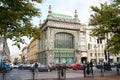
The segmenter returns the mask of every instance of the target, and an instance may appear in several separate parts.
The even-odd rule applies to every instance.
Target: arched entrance
[[[82,52],[81,55],[81,61],[82,63],[86,63],[87,61],[87,53],[86,52]]]

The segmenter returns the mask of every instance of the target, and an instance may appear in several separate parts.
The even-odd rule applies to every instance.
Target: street
[[[13,69],[11,72],[7,73],[5,73],[5,79],[4,80],[23,80],[32,79],[33,78],[33,74],[32,73],[30,70],[25,70]],[[55,70],[51,72],[41,72],[35,73],[35,79],[39,79],[54,78],[58,78],[58,72],[59,71]],[[66,78],[73,78],[80,77],[84,77],[83,72],[82,70],[77,70],[77,71],[70,69],[68,70],[66,70]],[[109,75],[116,74],[116,68],[113,68],[112,71],[106,71],[102,74],[105,75]],[[101,76],[101,71],[98,69],[94,68],[94,76]],[[2,73],[0,73],[0,80],[3,80],[3,77]],[[89,77],[91,75],[90,73]]]

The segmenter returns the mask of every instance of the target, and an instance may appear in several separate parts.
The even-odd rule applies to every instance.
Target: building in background
[[[2,37],[0,37],[0,60],[6,58],[10,60],[10,52],[7,42],[7,40]]]
[[[28,53],[28,47],[26,46],[22,48],[21,56],[23,64],[24,63],[29,63],[28,58],[29,54]]]
[[[39,51],[38,47],[39,43],[38,45],[39,40],[35,39],[33,39],[28,46],[28,59],[29,63],[34,63],[32,62],[38,61],[38,49]]]
[[[88,61],[92,60],[94,64],[101,62],[104,62],[105,60],[104,49],[105,51],[105,40],[98,40],[98,38],[96,37],[94,37],[90,35],[92,30],[92,27],[90,27],[86,26],[86,34],[87,46],[88,60]]]
[[[108,61],[108,57],[109,56],[109,60],[110,62],[114,62],[118,61],[116,57],[117,57],[117,56],[109,52],[109,55],[108,54],[108,51],[105,55],[105,51],[107,44],[107,38],[105,35],[105,39],[98,39],[98,37],[92,36],[90,35],[92,31],[93,27],[94,26],[86,26],[86,33],[87,47],[88,61],[92,60],[94,64],[101,62],[107,62]],[[108,38],[112,37],[110,35],[112,34],[108,34]]]

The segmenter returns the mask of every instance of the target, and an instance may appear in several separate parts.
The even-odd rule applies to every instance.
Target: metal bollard
[[[33,68],[33,73],[32,71],[33,75],[33,80],[35,80],[35,68]]]
[[[4,80],[5,80],[5,73],[4,72],[2,73],[3,79]]]
[[[59,64],[57,69],[58,71],[58,80],[62,79],[60,77],[60,64]]]
[[[91,74],[90,73],[90,66],[88,62],[87,64],[87,75]]]
[[[86,67],[84,65],[84,71],[83,69],[84,77],[86,77]]]
[[[64,80],[66,80],[66,67],[64,70]]]
[[[119,67],[118,63],[116,67],[117,73],[118,76],[119,74]]]
[[[91,60],[90,64],[92,75],[92,77],[94,77],[93,68],[93,64]]]
[[[103,78],[103,67],[101,63],[101,75]]]

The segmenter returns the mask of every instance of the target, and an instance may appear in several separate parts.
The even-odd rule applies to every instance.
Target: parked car
[[[13,63],[12,68],[14,69],[18,69],[19,65],[14,65]]]
[[[70,69],[74,67],[72,66],[75,64],[66,64],[66,68]]]
[[[74,64],[73,66],[73,70],[83,70],[86,66],[83,64]]]
[[[30,70],[31,66],[31,64],[19,64],[18,69],[23,70]]]
[[[115,68],[115,64],[114,63],[110,63],[111,68]]]
[[[47,65],[42,64],[38,64],[38,71],[41,72],[49,72],[53,70],[52,68],[51,68]],[[32,64],[30,69],[33,73],[34,69],[34,64]]]
[[[52,69],[48,67],[50,66],[42,64],[38,66],[38,71],[41,72],[45,72],[43,71],[48,72],[52,71]]]
[[[62,63],[64,64],[53,64],[52,68],[54,69],[52,70],[55,70],[59,68],[66,68],[66,64]]]
[[[102,69],[101,68],[108,71],[113,70],[111,68],[115,66],[111,63],[105,62],[104,63],[100,63],[96,65],[97,70],[98,69]]]
[[[104,67],[104,63],[98,63],[97,65],[96,63],[96,68],[99,69],[103,68]]]
[[[114,66],[117,67],[117,64],[120,69],[120,62],[114,62]]]
[[[56,70],[59,64],[53,64],[52,67],[53,70]]]

